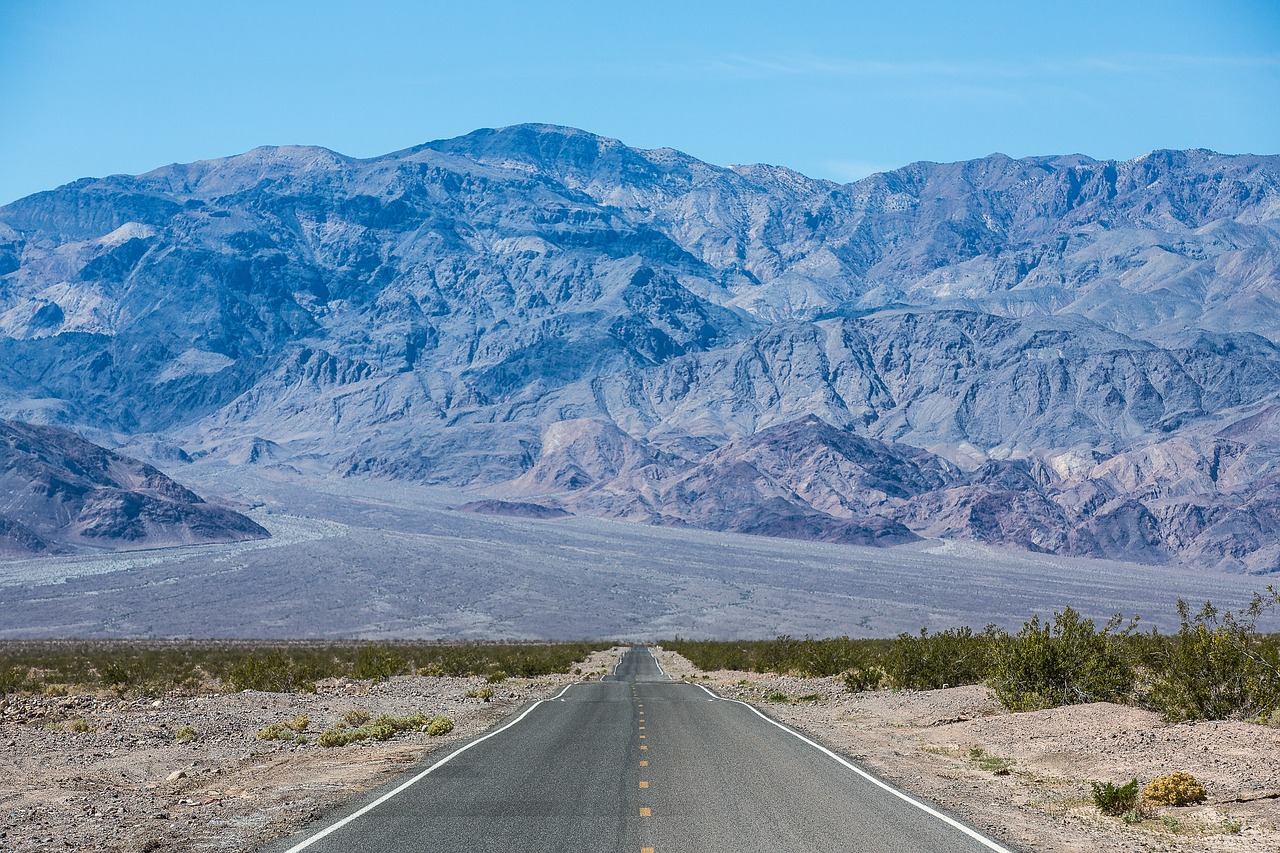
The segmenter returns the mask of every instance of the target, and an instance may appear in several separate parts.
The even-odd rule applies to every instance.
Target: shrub
[[[366,645],[358,648],[352,674],[354,678],[382,681],[402,673],[407,665],[407,660],[389,645]]]
[[[358,708],[353,708],[344,713],[342,718],[344,722],[353,727],[358,727],[368,722],[371,718],[371,714],[366,710]]]
[[[487,686],[482,688],[474,688],[467,691],[465,695],[466,698],[477,698],[487,702],[491,701],[493,694],[492,688]]]
[[[1268,587],[1269,599],[1256,594],[1250,606],[1238,612],[1220,612],[1208,603],[1194,615],[1184,601],[1177,602],[1181,623],[1179,632],[1167,642],[1152,662],[1155,677],[1146,701],[1169,721],[1219,720],[1232,718],[1270,720],[1280,709],[1280,652],[1274,639],[1260,636],[1256,630],[1257,620],[1277,603],[1277,594]]]
[[[1123,701],[1132,691],[1134,680],[1133,666],[1122,644],[1133,626],[1117,633],[1120,617],[1114,617],[1101,631],[1096,630],[1092,620],[1084,619],[1072,608],[1055,614],[1051,623],[1033,616],[1015,636],[993,633],[988,681],[1001,702],[1012,711],[1036,710],[1071,704],[1102,701]]]
[[[982,769],[993,772],[997,775],[1008,775],[1011,769],[1016,763],[1015,759],[991,755],[980,747],[972,747],[969,752],[969,760]]]
[[[344,746],[367,737],[366,733],[361,729],[351,729],[338,727],[325,730],[319,737],[318,742],[320,746],[328,748]]]
[[[255,690],[267,692],[315,692],[314,679],[305,668],[278,650],[260,654],[249,654],[237,664],[232,666],[227,674],[227,679],[235,690]]]
[[[503,670],[496,670],[488,674],[486,681],[491,684],[504,682],[508,678],[508,674]]]
[[[266,741],[274,740],[293,741],[294,732],[284,723],[276,723],[261,729],[257,731],[257,738]]]
[[[981,683],[988,672],[988,649],[996,634],[994,627],[989,627],[983,634],[977,635],[968,627],[950,629],[930,635],[923,627],[918,636],[902,633],[894,640],[886,657],[884,666],[886,675],[896,688],[922,690]]]
[[[1203,802],[1207,795],[1204,786],[1190,774],[1183,771],[1176,772],[1156,778],[1143,789],[1142,794],[1143,800],[1155,805],[1170,806],[1183,806]]]
[[[1135,777],[1128,783],[1118,786],[1108,782],[1091,782],[1093,800],[1096,807],[1104,814],[1118,817],[1129,811],[1135,810],[1137,806],[1139,785]]]
[[[382,715],[370,721],[367,712],[362,712],[364,724],[354,728],[340,726],[327,730],[320,735],[318,742],[322,747],[336,747],[371,738],[382,741],[392,738],[399,732],[416,729],[426,731],[429,735],[444,734],[453,729],[453,722],[446,717],[431,719],[421,712],[401,717]]]
[[[770,693],[764,697],[766,701],[781,703],[789,702],[790,698],[787,694],[779,691]]]
[[[67,726],[69,731],[76,733],[88,733],[96,730],[86,720],[77,718],[70,721]]]
[[[842,679],[848,691],[855,692],[873,691],[878,689],[882,686],[885,676],[884,671],[877,666],[856,667],[847,671],[842,675]]]
[[[188,742],[194,740],[197,736],[197,732],[195,728],[190,725],[183,725],[176,730],[174,736],[175,740],[179,742]]]
[[[18,665],[13,666],[0,666],[0,697],[17,692],[23,688],[29,675],[29,667]]]
[[[295,733],[300,733],[305,732],[309,724],[309,717],[305,714],[298,714],[294,719],[284,724]]]

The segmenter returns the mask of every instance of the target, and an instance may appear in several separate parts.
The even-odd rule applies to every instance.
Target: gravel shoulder
[[[582,674],[509,679],[491,686],[482,678],[400,677],[377,683],[342,679],[319,682],[316,694],[247,692],[131,700],[113,695],[12,696],[0,702],[0,850],[99,851],[111,853],[257,851],[422,761],[428,754],[481,733],[528,702],[549,697],[565,685],[613,669],[623,649],[595,653],[578,667]],[[456,727],[449,734],[432,737],[421,731],[405,731],[386,741],[367,741],[329,749],[317,745],[318,736],[355,708],[379,715],[405,716],[418,712],[451,717]],[[294,721],[300,714],[308,717],[303,744],[261,740],[256,733],[269,725]],[[175,735],[185,725],[197,732],[191,742],[180,742]],[[494,690],[490,701],[465,696],[486,686]]]
[[[1280,729],[1239,722],[1165,724],[1157,714],[1125,706],[1101,703],[1017,714],[1006,712],[987,687],[971,686],[931,691],[885,691],[851,694],[837,678],[808,679],[732,671],[702,672],[677,653],[659,648],[652,649],[670,677],[704,683],[726,698],[741,699],[849,757],[908,792],[925,797],[971,825],[1022,850],[1049,853],[1205,853],[1238,853],[1280,850]],[[1142,783],[1179,769],[1190,773],[1205,785],[1209,800],[1200,806],[1155,809],[1141,824],[1129,825],[1096,812],[1090,796],[1090,781],[1126,782],[1135,777]],[[767,699],[784,693],[790,701]]]

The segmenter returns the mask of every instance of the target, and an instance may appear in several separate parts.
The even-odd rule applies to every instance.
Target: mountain
[[[269,532],[245,516],[224,508],[212,506],[153,467],[97,446],[64,429],[0,420],[0,494],[5,497],[0,509],[0,556],[28,556],[87,549],[132,550],[170,545],[228,542],[267,537]]]
[[[260,148],[239,156],[75,183],[0,207],[0,414],[242,464],[319,462],[346,476],[386,476],[459,486],[569,510],[665,523],[888,545],[924,535],[970,538],[1059,553],[1102,555],[1243,571],[1280,571],[1274,547],[1280,354],[1280,157],[1161,150],[1124,163],[1074,156],[915,164],[843,186],[768,165],[717,167],[670,149],[642,150],[571,128],[524,124],[435,142],[364,161],[309,147]]]

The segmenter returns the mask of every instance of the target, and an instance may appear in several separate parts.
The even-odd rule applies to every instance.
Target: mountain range
[[[313,147],[266,147],[233,157],[77,182],[0,207],[0,416],[69,427],[167,466],[204,458],[468,487],[488,512],[503,505],[856,544],[892,545],[926,537],[970,539],[1040,551],[1263,573],[1280,570],[1280,157],[1161,150],[1126,162],[1067,156],[915,164],[843,186],[772,165],[717,167],[671,149],[642,150],[572,128],[526,125],[478,132],[364,160]]]

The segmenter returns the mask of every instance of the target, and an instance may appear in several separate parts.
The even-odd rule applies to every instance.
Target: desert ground
[[[1017,627],[1033,613],[1047,614],[1068,605],[1095,619],[1140,615],[1144,626],[1176,628],[1176,599],[1238,607],[1269,582],[1264,577],[1051,556],[957,541],[931,541],[891,548],[856,547],[578,517],[544,521],[479,515],[454,510],[477,495],[404,483],[311,476],[278,468],[192,467],[176,472],[203,494],[247,511],[274,534],[269,540],[116,554],[99,553],[0,562],[0,637],[111,637],[499,639],[579,639],[587,636],[652,641],[667,637],[880,636],[963,625]]]
[[[10,696],[0,710],[0,850],[91,851],[98,853],[256,851],[314,820],[358,793],[374,788],[444,747],[477,735],[528,702],[549,697],[568,683],[607,672],[619,658],[620,649],[593,655],[576,668],[582,672],[486,684],[485,678],[400,677],[377,683],[344,679],[318,683],[315,695],[251,691],[132,699],[112,695]],[[365,741],[332,749],[318,745],[317,736],[353,710],[396,717],[420,712],[451,717],[456,727],[449,734],[433,737],[421,731],[404,732],[387,741]],[[259,739],[259,729],[296,720],[299,714],[308,717],[304,744]],[[185,743],[174,736],[183,725],[195,729],[195,738]],[[495,692],[490,701],[465,696],[486,686]]]
[[[347,679],[322,682],[316,695],[242,691],[131,700],[110,694],[8,697],[0,711],[0,849],[121,853],[171,851],[254,853],[420,763],[442,747],[476,735],[531,701],[550,696],[566,684],[608,671],[622,649],[596,653],[579,667],[580,674],[509,680],[494,686],[492,702],[465,695],[487,685],[482,678],[400,677],[377,683]],[[838,679],[806,679],[733,671],[701,672],[673,651],[654,649],[670,676],[704,683],[725,697],[743,700],[855,760],[886,780],[1017,848],[1046,853],[1128,853],[1134,851],[1242,853],[1280,850],[1280,730],[1242,722],[1167,725],[1151,712],[1105,703],[1018,714],[1006,713],[985,687],[851,694]],[[1155,809],[1137,826],[1098,814],[1089,800],[1089,781],[1146,781],[1174,770],[1189,771],[1206,786],[1209,798],[1202,806]],[[315,736],[355,708],[377,715],[446,714],[456,722],[453,732],[438,738],[417,731],[336,748],[320,747]],[[305,744],[261,740],[258,730],[293,719],[306,714]],[[192,726],[197,736],[187,743],[174,738],[180,726]]]
[[[669,675],[700,682],[727,698],[741,699],[846,756],[903,790],[937,804],[957,818],[1021,850],[1037,853],[1238,853],[1280,850],[1280,729],[1235,721],[1165,724],[1156,713],[1121,705],[1098,703],[1016,714],[1007,712],[985,686],[968,686],[929,691],[884,691],[849,693],[840,679],[784,677],[737,671],[703,672],[672,651],[654,649]],[[1207,790],[1208,800],[1199,806],[1153,808],[1145,820],[1133,826],[1099,813],[1092,804],[1090,781],[1124,783],[1135,777],[1143,784],[1179,769],[1191,773]],[[791,701],[770,701],[782,693]]]

